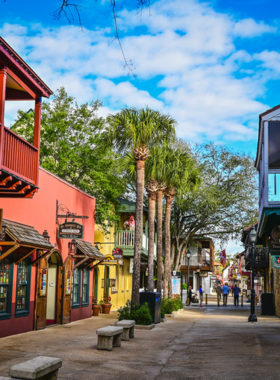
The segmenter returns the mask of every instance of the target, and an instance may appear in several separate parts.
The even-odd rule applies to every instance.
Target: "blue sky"
[[[53,90],[62,86],[81,103],[97,99],[103,101],[102,116],[126,106],[149,106],[170,114],[178,120],[178,135],[188,140],[200,142],[209,141],[226,144],[255,156],[258,122],[258,114],[280,103],[278,87],[280,83],[280,5],[276,2],[260,0],[217,0],[210,2],[194,0],[168,0],[152,1],[150,13],[145,10],[140,18],[132,7],[134,0],[128,0],[118,14],[124,52],[135,68],[136,78],[127,76],[118,44],[113,39],[114,30],[111,12],[107,0],[82,0],[81,13],[84,31],[77,25],[70,25],[63,16],[59,21],[53,20],[52,13],[57,7],[60,1],[7,0],[0,3],[0,34],[19,53]],[[30,103],[9,103],[7,107],[7,126],[11,123],[19,106],[28,110]]]

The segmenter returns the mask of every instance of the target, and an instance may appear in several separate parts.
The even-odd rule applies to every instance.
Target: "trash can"
[[[161,294],[156,292],[151,292],[145,291],[147,292],[140,292],[140,305],[145,304],[143,303],[148,303],[151,312],[153,323],[160,323],[161,319]]]
[[[264,293],[262,294],[261,295],[261,314],[264,315],[274,315],[275,313],[274,301],[274,297],[273,293]]]

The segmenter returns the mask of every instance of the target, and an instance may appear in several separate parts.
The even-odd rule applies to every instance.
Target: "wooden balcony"
[[[190,271],[195,271],[199,269],[199,270],[203,271],[214,272],[214,258],[210,255],[203,255],[199,253],[195,254],[192,254],[189,260],[189,265]],[[188,267],[188,260],[186,256],[184,256],[183,261],[181,266],[181,270],[186,271]]]
[[[134,252],[135,236],[135,231],[123,230],[119,230],[116,232],[115,245],[116,247],[124,249],[123,250],[125,255],[129,256],[133,256]],[[142,253],[146,255],[148,254],[148,246],[149,238],[143,232],[142,237]],[[154,254],[156,258],[156,244],[154,244]]]
[[[0,139],[0,197],[19,197],[30,198],[37,190],[37,180],[39,165],[38,149],[26,141],[4,126],[0,126],[1,130]]]

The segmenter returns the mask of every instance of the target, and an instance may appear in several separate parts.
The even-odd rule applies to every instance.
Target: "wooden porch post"
[[[38,185],[39,181],[39,170],[40,150],[40,138],[41,118],[41,111],[42,99],[41,97],[37,97],[35,101],[35,116],[34,135],[34,143],[33,145],[38,149],[37,153],[36,164],[36,180],[35,185]]]
[[[3,65],[0,65],[0,168],[3,161],[4,138],[4,121],[5,109],[6,89],[7,69],[7,67]]]

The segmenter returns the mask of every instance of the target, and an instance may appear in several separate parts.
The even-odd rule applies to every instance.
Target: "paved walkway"
[[[122,348],[115,348],[112,352],[96,350],[97,337],[95,332],[97,328],[108,325],[116,320],[116,314],[112,313],[108,316],[99,316],[65,325],[52,327],[43,330],[0,339],[0,376],[7,376],[9,367],[15,364],[39,355],[53,356],[62,358],[63,365],[59,372],[59,380],[65,379],[78,380],[127,380],[175,380],[185,379],[250,380],[279,379],[280,367],[280,319],[273,317],[260,317],[257,324],[248,323],[249,307],[243,308],[216,308],[212,306],[207,308],[187,307],[184,312],[164,323],[159,324],[152,331],[136,330],[136,337],[128,342],[122,342]]]

